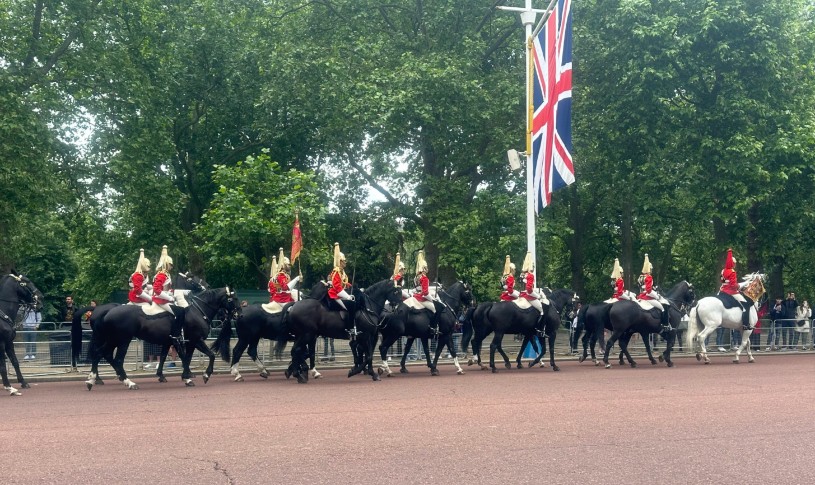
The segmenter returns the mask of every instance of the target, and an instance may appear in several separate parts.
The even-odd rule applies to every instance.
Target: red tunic
[[[294,300],[289,289],[289,275],[284,272],[280,272],[273,280],[275,284],[277,291],[273,298],[273,300],[279,303],[285,303],[294,302]]]
[[[508,274],[504,282],[505,287],[505,291],[500,296],[501,301],[513,301],[517,298],[512,295],[514,291],[515,278],[512,274]]]
[[[624,292],[624,282],[622,278],[617,278],[615,282],[615,290],[613,296],[612,294],[612,298],[619,299],[621,299]]]
[[[739,293],[739,286],[737,280],[737,272],[733,269],[725,269],[722,271],[721,278],[722,284],[720,288],[720,291],[731,295],[735,295]]]
[[[149,302],[149,300],[144,300],[138,296],[144,291],[145,280],[144,275],[140,272],[135,272],[130,278],[131,291],[129,291],[128,298],[130,302],[136,303],[140,303]]]
[[[396,273],[398,274],[393,275],[391,279],[394,281],[395,286],[401,287],[403,284],[403,276],[404,275]]]
[[[534,288],[534,274],[530,272],[525,275],[524,279],[525,283],[525,287],[523,291],[520,292],[520,296],[528,300],[532,301],[538,299],[532,295]]]
[[[274,278],[270,278],[268,285],[268,289],[270,296],[269,300],[270,302],[275,301],[275,296],[277,292],[277,288],[275,284],[275,278],[273,277]]]
[[[654,299],[647,294],[653,291],[653,279],[651,275],[647,274],[644,278],[644,288],[643,292],[639,294],[637,298],[641,300],[651,300]]]
[[[339,293],[347,287],[350,287],[347,276],[343,270],[338,267],[333,270],[329,277],[330,286],[328,290],[328,294],[331,299],[339,299]]]
[[[160,298],[159,295],[162,291],[172,291],[172,284],[168,274],[164,271],[160,271],[155,277],[153,284],[153,301],[158,304],[164,304],[173,301],[171,300],[165,300],[164,298]]]
[[[414,292],[414,296],[416,300],[421,302],[426,301],[431,301],[429,294],[429,279],[426,274],[420,274],[419,280],[420,292]]]

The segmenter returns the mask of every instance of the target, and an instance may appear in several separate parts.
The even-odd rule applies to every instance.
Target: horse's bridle
[[[32,300],[32,302],[22,302],[19,298],[12,300],[4,299],[0,299],[2,301],[11,303],[26,304],[36,305],[38,298],[36,292],[29,287],[27,282],[23,280],[22,276],[18,276],[13,274],[9,274],[5,276],[15,279],[20,287],[25,289],[28,293]],[[0,319],[8,322],[13,328],[14,324],[14,319],[12,318],[0,309]]]

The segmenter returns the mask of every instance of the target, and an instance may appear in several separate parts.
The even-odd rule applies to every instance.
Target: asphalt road
[[[176,376],[163,385],[148,377],[134,377],[142,389],[129,391],[113,379],[87,392],[83,381],[36,383],[20,397],[0,396],[2,431],[0,442],[0,475],[6,483],[238,483],[605,483],[810,483],[815,477],[815,354],[758,356],[755,364],[732,365],[727,357],[713,357],[713,365],[702,365],[691,359],[678,359],[675,367],[642,365],[636,369],[616,366],[608,370],[586,363],[564,362],[557,374],[548,369],[503,370],[496,375],[466,366],[467,375],[456,375],[451,365],[441,367],[442,376],[432,377],[421,367],[411,367],[411,373],[373,382],[364,377],[345,378],[345,371],[328,370],[322,379],[299,385],[276,374],[264,381],[253,372],[243,372],[247,382],[233,383],[228,375],[216,375],[209,383],[186,389]]]

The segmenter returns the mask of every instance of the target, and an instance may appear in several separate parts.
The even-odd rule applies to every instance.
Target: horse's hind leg
[[[395,342],[398,337],[394,335],[383,335],[382,342],[379,347],[381,360],[381,363],[378,369],[379,374],[386,374],[389,378],[392,374],[387,361],[387,354],[390,349]]]
[[[559,368],[555,361],[555,344],[557,333],[557,328],[555,328],[547,334],[547,338],[549,342],[549,346],[550,364],[553,371],[558,372]],[[546,347],[545,339],[541,346]]]
[[[111,363],[115,370],[120,381],[131,390],[135,390],[139,389],[137,384],[129,379],[124,368],[124,361],[130,344],[130,340],[127,340],[116,347],[116,353]]]
[[[423,336],[420,340],[422,344],[426,362],[426,366],[431,369],[431,374],[434,367],[430,356],[429,339]]]
[[[406,360],[408,357],[410,351],[415,340],[416,339],[412,337],[408,337],[406,341],[404,346],[403,353],[400,363],[400,373],[408,373],[406,366]]]
[[[316,347],[317,337],[316,335],[312,338],[310,338],[306,345],[306,348],[309,361],[309,366],[311,377],[315,379],[318,379],[322,377],[322,375],[316,368]],[[306,377],[308,378],[308,373]]]
[[[508,356],[502,347],[502,339],[498,341],[498,345],[496,349],[498,352],[502,357],[504,361],[505,366],[507,369],[511,369],[511,365],[510,360]]]
[[[8,378],[8,375],[6,363],[5,349],[0,347],[0,378],[1,376],[4,388],[10,394],[8,395],[17,396],[22,395],[16,388],[12,387]]]
[[[169,350],[169,345],[162,345],[160,356],[159,364],[157,368],[156,372],[159,382],[167,382],[167,381],[163,373],[163,369]]]
[[[530,343],[530,340],[528,336],[524,335],[521,345],[516,358],[516,369],[523,369],[522,360],[523,353],[528,343]]]
[[[609,338],[606,342],[606,345],[604,353],[603,362],[606,368],[611,368],[611,364],[609,363],[608,359],[611,349],[616,341],[620,339],[623,334],[624,333],[618,330],[614,330]]]
[[[208,365],[202,376],[204,383],[206,384],[212,375],[214,371],[215,355],[209,348],[206,344],[206,341],[202,339],[198,339],[194,344],[194,348],[206,355],[209,359]]]
[[[718,326],[712,327],[705,325],[705,327],[696,337],[696,339],[701,348],[701,352],[697,352],[696,357],[697,361],[704,360],[704,364],[710,364],[710,360],[707,355],[707,350],[705,341],[709,335],[711,335]],[[693,342],[690,343],[693,345]]]
[[[232,358],[230,364],[230,374],[232,375],[235,382],[241,382],[244,380],[239,371],[239,362],[244,352],[247,348],[249,344],[248,340],[238,335],[238,339],[232,354]]]
[[[628,349],[628,346],[633,335],[629,333],[620,338],[619,341],[621,351],[621,355],[620,360],[622,365],[623,355],[627,361],[632,368],[636,368],[637,364],[632,358]],[[646,339],[643,339],[645,343]]]
[[[15,371],[18,382],[22,388],[26,389],[31,387],[25,380],[21,372],[18,359],[14,350],[13,345],[13,341],[10,340],[5,343],[6,349],[6,353]]]
[[[493,339],[490,345],[490,367],[493,373],[497,373],[498,371],[495,365],[495,353],[500,347],[504,334],[503,332],[495,331]],[[508,359],[502,351],[501,351],[504,356],[506,362],[507,368],[511,368],[511,366]]]
[[[253,338],[249,343],[247,353],[252,361],[256,366],[259,372],[260,377],[264,378],[264,379],[268,378],[269,373],[267,369],[262,361],[258,355],[258,349],[260,337]]]
[[[461,375],[465,373],[459,362],[459,361],[451,332],[447,336],[447,341],[446,345],[453,359],[453,363],[457,370],[457,374]]]

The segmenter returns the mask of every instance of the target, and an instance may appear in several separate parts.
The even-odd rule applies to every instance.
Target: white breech
[[[424,301],[420,301],[421,304],[427,309],[434,313],[436,312],[435,306],[432,301],[428,301],[426,300]]]
[[[158,306],[163,310],[169,312],[170,314],[174,314],[170,306],[170,302],[166,302],[161,304],[157,303],[155,304]]]
[[[538,297],[539,296],[534,293],[531,295],[536,297],[537,298],[533,300],[529,300],[530,304],[539,311],[539,313],[543,314],[543,310],[541,302],[538,298]]]
[[[344,301],[340,298],[337,298],[333,300],[342,308],[347,311],[347,308],[343,302]]]
[[[406,300],[412,296],[410,292],[410,291],[403,289],[401,290],[402,294],[402,299],[403,301]]]

